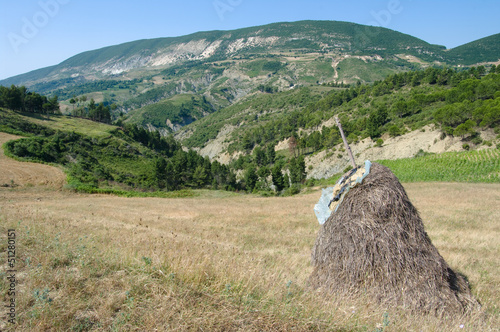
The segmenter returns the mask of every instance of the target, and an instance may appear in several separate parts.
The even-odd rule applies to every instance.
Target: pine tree
[[[284,180],[281,167],[279,164],[275,164],[275,165],[272,170],[272,181],[275,187],[277,192],[281,192],[284,188]]]
[[[252,191],[255,187],[258,180],[258,178],[254,164],[250,164],[246,170],[245,171],[244,180],[247,191]]]
[[[274,143],[269,143],[267,147],[267,161],[269,165],[270,165],[274,164],[276,156],[275,152]]]

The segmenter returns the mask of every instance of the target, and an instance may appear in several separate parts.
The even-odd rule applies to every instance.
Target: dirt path
[[[35,163],[17,161],[5,156],[4,153],[3,148],[0,148],[0,186],[3,187],[30,186],[47,186],[59,189],[66,183],[66,176],[63,171],[56,167]],[[19,136],[13,135],[0,132],[0,147],[6,142],[15,139],[22,138]]]
[[[344,58],[339,59],[333,58],[332,61],[332,68],[333,68],[335,73],[334,76],[334,81],[338,81],[337,80],[339,76],[337,69],[337,67],[339,64],[343,59]]]

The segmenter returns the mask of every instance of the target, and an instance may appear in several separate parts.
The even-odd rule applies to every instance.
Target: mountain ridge
[[[334,89],[347,87],[355,83],[371,83],[382,80],[391,75],[424,68],[448,66],[455,67],[493,60],[497,57],[500,33],[448,50],[444,46],[434,45],[413,36],[385,28],[338,21],[306,21],[282,22],[231,30],[202,31],[182,36],[138,40],[79,53],[54,66],[43,68],[0,81],[0,85],[26,85],[28,90],[47,95],[58,95],[64,114],[85,114],[86,103],[80,104],[81,99],[116,106],[115,117],[123,113],[128,119],[124,120],[165,134],[177,131],[183,126],[206,115],[250,98],[250,104],[256,103],[260,92],[273,94],[303,87],[311,87],[311,94],[318,96]],[[170,103],[171,99],[187,101]]]
[[[130,68],[134,68],[153,57],[159,50],[167,48],[175,44],[189,43],[195,40],[199,41],[204,40],[210,44],[219,40],[224,41],[255,37],[265,38],[274,37],[278,34],[283,34],[287,37],[291,37],[291,43],[285,43],[280,46],[293,46],[294,40],[306,39],[298,35],[297,28],[304,29],[303,34],[308,29],[313,32],[324,32],[328,29],[334,29],[333,33],[341,40],[347,35],[353,37],[354,48],[348,52],[364,51],[359,46],[364,46],[367,53],[373,47],[380,54],[384,45],[378,45],[379,41],[386,39],[388,33],[392,39],[395,35],[402,38],[407,41],[411,40],[410,45],[420,47],[426,46],[432,51],[443,50],[444,46],[430,44],[416,37],[385,28],[361,25],[342,21],[316,21],[306,20],[294,22],[281,22],[231,30],[221,30],[203,31],[181,36],[144,39],[122,43],[80,53],[69,58],[56,65],[38,69],[27,73],[10,77],[0,81],[0,86],[11,83],[17,85],[38,79],[38,76],[48,76],[58,69],[67,69],[98,63],[105,64],[121,55],[121,58],[129,57]],[[126,67],[121,69],[104,68],[105,73],[115,74],[122,70],[127,71]],[[133,56],[142,54],[147,57],[141,62],[139,58],[135,64]],[[284,27],[291,28],[295,36],[291,36],[282,31]],[[401,39],[389,44],[393,47],[400,43]],[[320,36],[327,39],[329,36]],[[424,54],[430,51],[425,49]]]

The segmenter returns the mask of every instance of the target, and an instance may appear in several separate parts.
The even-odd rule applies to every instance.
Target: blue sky
[[[312,20],[335,20],[381,26],[415,36],[430,43],[444,45],[449,49],[468,42],[500,32],[500,1],[496,0],[433,0],[353,0],[349,1],[325,0],[185,0],[181,1],[159,0],[126,1],[110,0],[0,0],[0,79],[56,64],[80,52],[140,39],[183,35],[199,31],[226,30],[283,21]]]

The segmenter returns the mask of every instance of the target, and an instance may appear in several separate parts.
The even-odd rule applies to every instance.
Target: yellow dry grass
[[[8,141],[21,138],[20,136],[13,135],[0,132],[0,186],[6,187],[19,186],[48,186],[54,188],[61,188],[66,182],[66,176],[62,170],[56,167],[35,163],[21,162],[14,160],[5,156],[1,146]]]
[[[22,330],[84,331],[89,330],[141,331],[166,330],[229,330],[253,331],[264,330],[373,331],[377,328],[386,331],[442,331],[446,330],[493,331],[499,326],[500,283],[499,214],[500,185],[433,184],[409,184],[405,186],[413,203],[420,211],[428,233],[440,252],[453,269],[468,276],[474,294],[483,303],[483,313],[467,317],[438,318],[411,315],[397,308],[381,308],[371,303],[352,299],[325,299],[307,290],[306,281],[311,272],[310,253],[319,227],[312,210],[319,197],[319,192],[284,198],[267,198],[211,194],[193,198],[172,199],[150,198],[127,198],[98,195],[83,195],[60,191],[49,191],[36,188],[0,189],[0,225],[1,261],[5,262],[7,228],[15,228],[17,237],[18,270],[17,321]],[[6,298],[6,282],[2,276],[2,298]],[[0,329],[9,329],[9,325],[0,321]],[[382,326],[384,313],[390,325]]]

